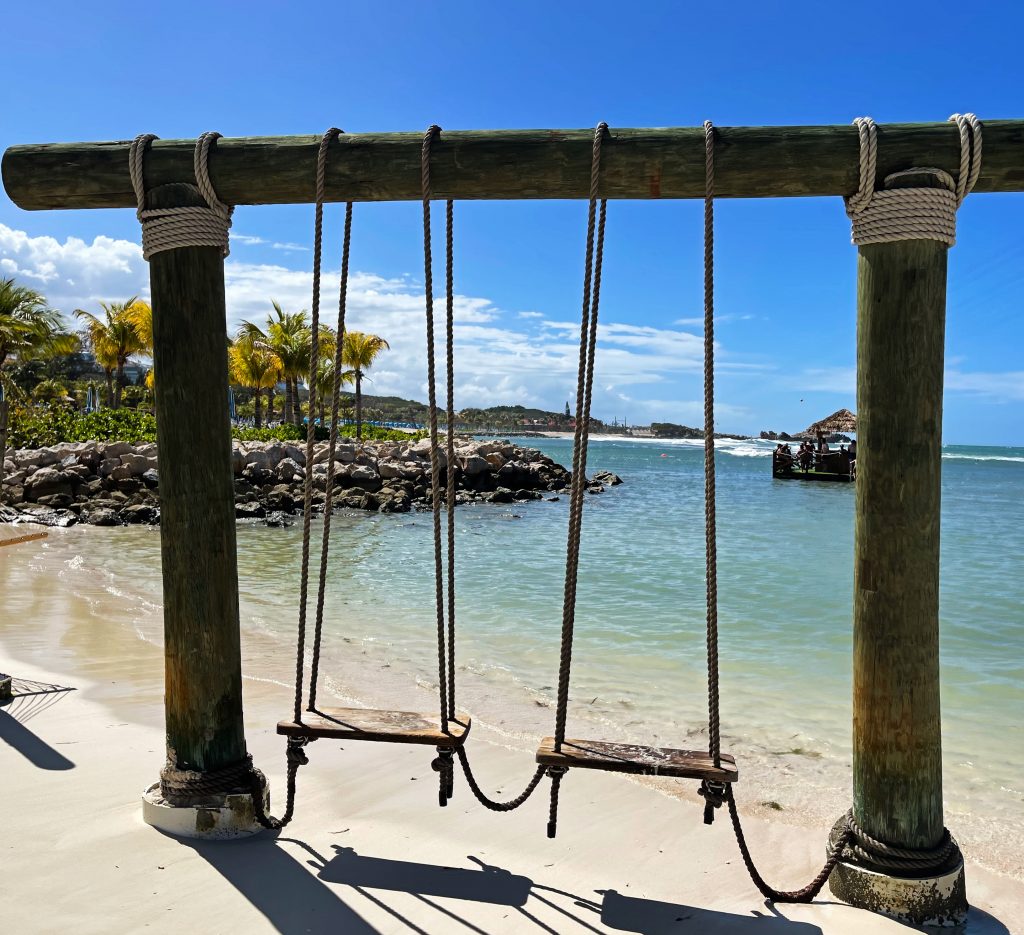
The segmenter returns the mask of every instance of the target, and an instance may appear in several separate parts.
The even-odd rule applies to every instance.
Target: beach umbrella
[[[91,413],[95,411],[95,394],[93,386],[89,385],[87,389],[85,408],[86,413]]]
[[[235,395],[232,388],[229,385],[228,390],[228,399],[229,417],[232,422],[235,422],[237,417],[236,410]]]
[[[856,415],[848,409],[843,408],[806,428],[806,434],[811,435],[821,434],[826,435],[841,433],[857,433]]]

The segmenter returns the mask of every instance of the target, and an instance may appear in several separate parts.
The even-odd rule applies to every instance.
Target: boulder
[[[98,464],[98,474],[103,477],[109,476],[113,471],[123,466],[119,458],[105,458]]]
[[[55,509],[66,509],[70,507],[74,504],[74,497],[69,493],[54,493],[52,494],[44,495],[36,498],[36,502],[41,505]]]
[[[138,524],[153,525],[159,522],[159,511],[156,507],[146,504],[138,504],[124,507],[119,513],[118,517],[121,522],[129,525]]]
[[[77,516],[68,510],[51,508],[41,504],[24,504],[16,517],[22,521],[46,526],[63,528],[73,525],[78,522]]]
[[[514,497],[513,493],[510,489],[503,487],[499,487],[489,495],[489,501],[493,503],[510,503],[514,501]]]
[[[158,471],[154,468],[150,468],[144,472],[141,479],[149,488],[154,489],[158,487],[159,481],[159,476]]]
[[[133,454],[137,453],[135,446],[125,442],[110,442],[101,446],[101,452],[104,459],[115,459],[120,460],[122,455]]]
[[[134,478],[135,472],[130,464],[120,464],[109,472],[108,476],[111,481],[117,482]]]
[[[73,495],[73,491],[70,477],[63,472],[52,467],[47,467],[36,470],[26,482],[25,488],[30,500],[38,501],[40,497],[61,494]]]
[[[305,470],[297,461],[290,457],[282,459],[277,465],[276,470],[277,475],[283,482],[304,480],[305,474]]]
[[[103,507],[98,509],[93,508],[84,511],[81,517],[82,521],[89,525],[100,526],[112,526],[119,525],[118,514],[112,509]]]
[[[594,473],[592,477],[593,481],[612,486],[622,484],[622,480],[619,476],[608,470],[599,470]]]
[[[235,515],[237,519],[256,518],[262,518],[267,515],[267,511],[263,505],[258,502],[253,501],[239,504],[236,504],[235,511]]]
[[[461,459],[461,465],[463,473],[469,477],[474,477],[483,472],[487,471],[492,467],[486,458],[473,454]]]
[[[264,522],[269,527],[286,527],[292,525],[292,521],[285,516],[282,512],[275,511],[266,515]]]
[[[132,476],[140,476],[148,470],[156,468],[156,461],[139,454],[133,453],[121,455],[120,458],[121,464],[126,467],[131,471]]]

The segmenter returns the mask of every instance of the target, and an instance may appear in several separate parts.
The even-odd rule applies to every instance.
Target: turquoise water
[[[719,565],[723,746],[740,761],[739,799],[750,808],[775,801],[793,821],[828,822],[844,811],[850,796],[851,645],[853,486],[772,481],[769,458],[773,443],[724,441],[718,456]],[[703,466],[701,443],[598,440],[591,443],[590,467],[614,470],[626,483],[586,499],[569,735],[701,748],[706,743],[704,599]],[[1024,869],[1004,841],[1024,839],[1024,591],[1024,449],[949,446],[943,456],[942,659],[946,820],[971,855],[1016,874]],[[524,750],[523,775],[530,773],[530,747],[552,729],[562,603],[567,497],[557,502],[467,506],[458,510],[458,677],[461,706]],[[430,514],[383,515],[339,514],[334,521],[324,640],[326,690],[377,706],[429,705],[437,681]],[[286,683],[292,678],[300,538],[299,523],[287,530],[240,525],[238,538],[247,672]],[[148,639],[159,636],[159,548],[153,530],[88,530],[67,540],[68,564],[93,583],[99,569],[118,598],[136,597],[133,625]],[[570,441],[530,440],[561,463],[571,462]],[[118,563],[127,548],[132,552],[131,576]]]

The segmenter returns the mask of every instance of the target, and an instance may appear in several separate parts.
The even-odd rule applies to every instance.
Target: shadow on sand
[[[0,703],[0,738],[37,767],[46,770],[71,770],[76,764],[56,750],[25,726],[28,721],[56,703],[75,689],[14,678],[12,685],[13,697]]]
[[[599,891],[588,897],[547,886],[469,856],[466,867],[451,867],[361,855],[350,847],[335,846],[333,856],[325,857],[301,840],[266,836],[235,843],[187,843],[255,905],[280,933],[332,932],[365,933],[382,931],[363,919],[346,901],[347,888],[380,909],[394,921],[383,930],[420,933],[464,930],[484,935],[512,932],[578,933],[614,931],[656,935],[692,932],[704,935],[783,935],[823,935],[816,923],[788,919],[769,905],[748,915],[626,896],[612,890]],[[966,935],[1009,935],[1008,927],[984,911],[972,908],[966,925],[952,931]],[[508,913],[498,927],[476,919],[471,905],[508,907]],[[416,899],[426,911],[407,914],[409,903],[388,898],[392,893]],[[290,855],[282,845],[298,846],[310,856],[305,862]],[[875,917],[864,915],[865,927]],[[906,931],[931,931],[907,926]]]

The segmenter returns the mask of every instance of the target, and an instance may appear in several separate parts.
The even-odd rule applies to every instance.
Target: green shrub
[[[55,406],[14,409],[9,422],[8,445],[15,448],[35,448],[52,446],[62,442],[107,441],[123,441],[131,443],[151,442],[156,440],[156,420],[152,414],[128,409],[113,410],[109,409],[87,414]]]
[[[9,422],[8,446],[14,448],[30,448],[49,447],[64,442],[103,441],[124,441],[132,444],[156,441],[156,419],[152,414],[131,409],[106,409],[87,414],[56,406],[12,409]],[[269,428],[233,427],[232,434],[235,439],[246,441],[279,441],[300,442],[306,440],[306,427],[289,424],[282,424]],[[426,431],[408,432],[369,425],[363,425],[363,440],[376,440],[414,442],[427,436]],[[316,440],[323,441],[329,438],[329,428],[317,425]],[[340,426],[340,437],[354,437],[355,426]]]

